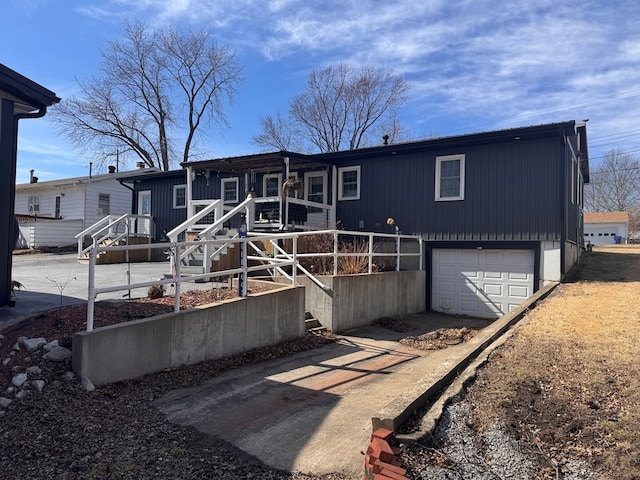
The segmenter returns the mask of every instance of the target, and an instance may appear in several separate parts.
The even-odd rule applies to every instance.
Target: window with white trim
[[[360,199],[360,166],[353,166],[351,167],[343,167],[338,169],[338,200],[355,200]]]
[[[99,193],[98,202],[98,214],[101,215],[109,215],[110,213],[110,196],[109,194]]]
[[[239,182],[237,177],[235,178],[224,178],[221,180],[222,198],[225,203],[238,203],[239,199]]]
[[[186,208],[187,199],[186,198],[186,185],[173,185],[173,208],[176,209]]]
[[[270,197],[279,196],[282,188],[282,174],[265,174],[263,177],[263,197]]]
[[[36,214],[40,212],[40,200],[39,195],[30,195],[28,198],[28,213],[32,214]]]
[[[465,154],[458,155],[451,155],[436,157],[435,188],[435,201],[445,201],[464,200],[465,170]]]

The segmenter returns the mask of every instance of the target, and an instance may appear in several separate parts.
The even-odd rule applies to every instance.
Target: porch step
[[[305,329],[310,332],[315,332],[326,331],[326,329],[311,313],[307,311],[305,314]]]

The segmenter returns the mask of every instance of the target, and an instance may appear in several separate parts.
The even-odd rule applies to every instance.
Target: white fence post
[[[336,276],[338,275],[338,247],[339,249],[338,240],[338,232],[336,229],[334,232],[334,263],[333,273],[335,277]]]
[[[174,274],[175,286],[174,309],[176,313],[180,311],[180,296],[181,288],[180,275],[181,277],[180,268],[180,264],[179,251],[177,245],[173,245],[175,246],[170,247],[172,252],[172,260],[174,264],[173,268]]]
[[[95,296],[96,298],[95,289],[95,269],[97,253],[97,249],[95,247],[90,250],[89,255],[88,289],[87,319],[87,326],[86,330],[89,332],[93,330],[94,316]]]

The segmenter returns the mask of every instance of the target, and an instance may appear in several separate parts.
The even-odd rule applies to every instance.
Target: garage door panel
[[[516,308],[533,293],[534,250],[509,250],[433,249],[432,309],[444,312],[489,318],[497,318]]]
[[[483,272],[483,277],[486,279],[502,279],[503,277],[503,272],[497,271],[487,271]]]
[[[450,293],[455,293],[456,289],[456,286],[454,281],[448,281],[442,280],[437,283],[436,287],[436,291],[439,293],[445,294]]]
[[[486,295],[491,296],[491,295],[496,296],[502,296],[503,294],[503,286],[499,284],[485,284],[483,290]]]
[[[532,292],[530,290],[527,286],[515,286],[511,285],[510,287],[509,285],[508,295],[509,297],[520,298],[524,300],[530,296]]]
[[[460,269],[456,270],[454,266],[453,268],[457,275],[457,273],[462,273],[463,276],[470,278],[478,278],[479,273],[476,266],[462,265]]]
[[[528,253],[527,251],[517,252],[511,251],[508,256],[508,263],[513,266],[520,265],[520,266],[529,267],[531,264],[531,259],[532,252]]]
[[[508,275],[509,280],[514,281],[528,281],[530,276],[530,274],[525,272],[509,272]]]
[[[438,273],[440,278],[446,278],[444,277],[453,278],[456,276],[455,269],[453,265],[440,265],[438,268]]]
[[[460,301],[460,308],[463,314],[467,314],[470,315],[475,314],[478,308],[478,302],[475,300],[464,300]]]
[[[483,250],[484,253],[483,258],[485,264],[492,264],[496,265],[498,264],[502,264],[504,260],[503,259],[504,255],[502,251],[493,251]]]

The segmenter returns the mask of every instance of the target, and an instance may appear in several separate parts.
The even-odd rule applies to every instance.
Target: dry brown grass
[[[496,352],[469,391],[469,398],[474,406],[474,420],[481,428],[497,421],[513,432],[519,440],[539,453],[542,466],[540,478],[557,478],[576,459],[587,460],[603,478],[615,477],[621,480],[640,479],[640,364],[639,348],[640,306],[640,246],[623,245],[597,248],[571,273],[569,283],[561,284],[550,297],[529,313],[512,341]]]

